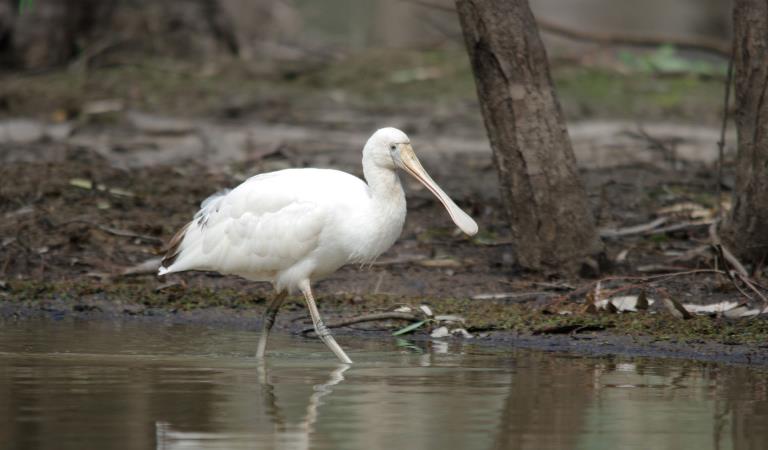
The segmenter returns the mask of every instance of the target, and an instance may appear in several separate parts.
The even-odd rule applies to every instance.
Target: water
[[[763,449],[768,448],[768,383],[766,373],[742,368],[664,360],[594,359],[517,350],[504,351],[454,343],[410,343],[393,339],[339,338],[357,364],[351,367],[337,364],[331,354],[316,340],[277,335],[271,343],[268,364],[259,366],[253,358],[257,333],[205,327],[132,323],[102,323],[67,321],[6,323],[0,326],[0,449],[147,449],[460,449]]]

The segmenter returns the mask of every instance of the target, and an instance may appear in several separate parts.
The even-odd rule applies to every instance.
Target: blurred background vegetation
[[[335,0],[320,2],[301,0],[120,0],[107,2],[96,0],[1,0],[0,9],[0,117],[29,115],[63,121],[80,115],[90,102],[117,98],[124,107],[186,115],[242,116],[253,112],[275,117],[294,107],[375,109],[381,111],[424,107],[477,116],[474,85],[452,1],[444,0]],[[574,39],[541,25],[558,90],[568,118],[615,117],[675,117],[679,120],[716,123],[719,115],[726,61],[715,52],[685,49],[671,44],[625,47]],[[730,32],[730,2],[711,0],[651,1],[638,3],[603,0],[531,0],[531,5],[541,24],[554,24],[584,33],[658,37],[671,36],[727,44]]]

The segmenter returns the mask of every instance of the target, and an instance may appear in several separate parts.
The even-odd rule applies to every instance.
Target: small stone
[[[13,119],[0,123],[0,142],[3,141],[17,143],[31,143],[39,141],[44,137],[44,131],[42,125],[35,121],[24,119]]]
[[[446,337],[450,335],[450,333],[447,327],[443,326],[434,329],[430,335],[433,338],[442,338]]]

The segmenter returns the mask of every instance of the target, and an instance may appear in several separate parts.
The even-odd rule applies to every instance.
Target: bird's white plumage
[[[254,176],[232,190],[213,195],[203,202],[200,210],[184,230],[176,249],[168,259],[173,263],[160,269],[160,275],[189,270],[212,270],[227,274],[235,274],[251,280],[272,282],[278,291],[292,290],[305,283],[328,275],[347,263],[362,263],[371,261],[390,247],[401,233],[406,211],[405,197],[396,169],[402,167],[426,185],[443,203],[458,226],[471,235],[477,231],[476,223],[455,205],[422,168],[411,147],[408,137],[402,132],[393,128],[377,130],[363,149],[363,169],[367,183],[356,177],[341,171],[326,169],[289,169]]]
[[[211,197],[204,202],[187,229],[180,248],[180,252],[173,264],[163,270],[161,274],[190,270],[213,270],[228,274],[236,274],[255,281],[273,281],[278,289],[292,288],[303,278],[316,279],[331,273],[346,263],[367,261],[377,256],[392,244],[400,233],[405,215],[405,202],[402,198],[402,214],[395,214],[391,223],[384,223],[383,210],[374,211],[369,186],[357,177],[337,170],[319,169],[289,169],[252,177],[231,191]]]
[[[272,282],[279,294],[268,306],[257,352],[257,357],[263,357],[269,332],[286,291],[300,289],[304,295],[317,334],[343,363],[352,363],[350,359],[337,343],[323,323],[311,292],[310,283],[333,272],[345,264],[370,262],[390,247],[401,233],[406,213],[405,197],[396,169],[402,168],[421,182],[440,200],[457,226],[470,236],[477,232],[477,224],[449,198],[429,176],[414,154],[408,138],[401,130],[385,128],[375,132],[363,148],[363,170],[367,183],[356,177],[336,170],[320,169],[290,169],[254,176],[232,190],[219,192],[205,200],[194,217],[171,241],[169,252],[164,259],[160,275],[189,270],[212,270],[227,274],[235,274],[251,280]]]

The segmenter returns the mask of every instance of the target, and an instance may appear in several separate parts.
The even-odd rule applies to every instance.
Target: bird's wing
[[[269,275],[288,268],[300,260],[317,247],[320,235],[326,223],[328,209],[308,184],[311,173],[303,174],[299,171],[281,171],[253,177],[231,191],[219,193],[205,200],[192,222],[188,224],[179,238],[174,252],[169,252],[170,257],[163,273],[191,270],[214,270],[225,273]]]

